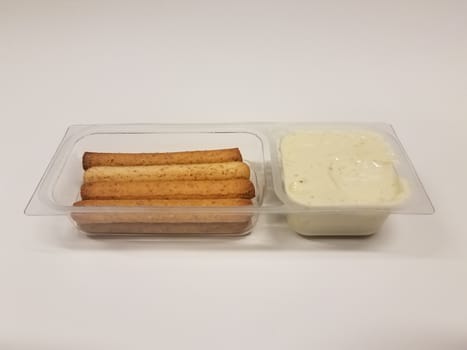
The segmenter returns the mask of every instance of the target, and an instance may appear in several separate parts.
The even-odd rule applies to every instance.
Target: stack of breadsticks
[[[251,199],[255,196],[255,189],[250,179],[250,170],[247,164],[243,162],[240,151],[235,148],[218,150],[162,153],[102,153],[86,152],[83,157],[84,174],[81,189],[81,201],[74,203],[75,206],[136,207],[219,207],[252,205]],[[250,215],[234,215],[193,212],[187,210],[185,213],[178,211],[174,213],[166,212],[122,212],[76,213],[72,216],[84,231],[98,233],[234,233],[245,228],[250,222]]]

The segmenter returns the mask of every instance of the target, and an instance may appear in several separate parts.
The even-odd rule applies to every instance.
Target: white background
[[[465,206],[467,173],[467,1],[203,1],[0,1],[0,117],[3,125],[0,141],[1,162],[0,327],[0,349],[467,349],[467,231]],[[25,217],[21,212],[69,123],[256,121],[380,121],[393,124],[412,159],[438,212],[432,216],[392,216],[379,234],[367,239],[303,240],[288,231],[258,229],[240,244],[129,244],[79,239],[64,217]],[[275,236],[275,244],[266,244],[269,235]]]

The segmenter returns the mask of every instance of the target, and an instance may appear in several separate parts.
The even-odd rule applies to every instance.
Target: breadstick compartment
[[[46,204],[51,214],[67,214],[79,230],[88,234],[115,236],[131,235],[148,237],[152,235],[189,236],[241,236],[250,233],[258,219],[257,209],[262,206],[266,181],[266,169],[267,145],[264,137],[252,130],[239,130],[238,126],[218,125],[195,126],[141,125],[124,125],[73,126],[69,129],[35,195],[29,209],[32,214],[36,202]]]

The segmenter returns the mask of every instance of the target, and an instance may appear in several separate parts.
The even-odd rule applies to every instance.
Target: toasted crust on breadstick
[[[215,163],[171,165],[130,166],[98,166],[87,169],[84,173],[84,183],[104,181],[158,181],[163,180],[167,181],[178,180],[220,180],[240,178],[248,179],[250,176],[250,170],[247,164],[240,162],[229,162],[225,163]]]
[[[251,214],[198,213],[192,213],[188,212],[180,213],[155,213],[151,212],[145,213],[120,213],[115,212],[111,213],[72,213],[71,216],[78,224],[115,223],[211,223],[215,222],[219,223],[240,222],[245,222],[251,218]]]
[[[72,213],[72,217],[78,224],[118,223],[210,223],[215,222],[219,223],[244,222],[251,218],[251,214],[241,214],[194,212],[178,212],[174,213],[166,212],[119,212],[86,213]],[[133,207],[142,206],[167,207],[215,207],[238,206],[244,206],[251,205],[252,201],[248,199],[235,198],[237,199],[211,199],[179,200],[85,200],[74,203],[74,206],[105,206],[114,207],[129,206]]]
[[[242,198],[249,199],[255,197],[255,191],[254,186],[250,180],[244,179],[235,179],[231,180],[205,181],[162,181],[112,182],[102,182],[86,183],[81,186],[81,195],[82,199],[203,199]]]
[[[251,205],[252,203],[251,199],[237,198],[228,198],[226,199],[183,199],[179,200],[169,199],[153,199],[113,200],[82,200],[74,203],[73,206],[83,206],[87,207],[92,206],[118,206],[139,207],[143,206],[166,207],[215,207],[238,206],[244,206]]]
[[[208,150],[198,151],[171,152],[165,153],[109,153],[85,152],[83,156],[83,168],[86,169],[96,166],[132,166],[155,165],[182,164],[213,163],[218,163],[238,161],[242,161],[242,157],[238,148],[233,148],[229,149]]]
[[[242,222],[249,220],[252,215],[246,214],[239,214],[184,212],[170,213],[164,212],[160,213],[156,212],[139,212],[135,213],[129,212],[106,212],[104,213],[72,213],[73,219],[80,224],[124,223],[210,223],[215,222],[219,223]],[[155,207],[215,207],[238,206],[245,206],[252,205],[251,199],[233,198],[231,199],[211,199],[165,200],[143,200],[139,199],[133,200],[84,200],[74,203],[74,206],[81,207],[98,206],[119,207],[123,206],[136,207],[146,206]]]

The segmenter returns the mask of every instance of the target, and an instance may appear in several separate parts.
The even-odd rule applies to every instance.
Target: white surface
[[[467,1],[301,1],[175,1],[140,2],[0,1],[0,115],[4,124],[1,142],[2,243],[0,247],[0,348],[5,349],[346,349],[467,349],[467,225],[465,220],[467,125]],[[130,245],[77,239],[64,218],[34,218],[22,216],[23,208],[67,126],[71,123],[216,121],[221,120],[303,120],[382,121],[394,124],[438,211],[434,216],[393,216],[380,234],[368,239],[299,240],[289,232],[272,229],[254,236],[275,235],[277,244],[265,246],[259,237],[247,248],[239,243],[225,246],[134,244]]]

